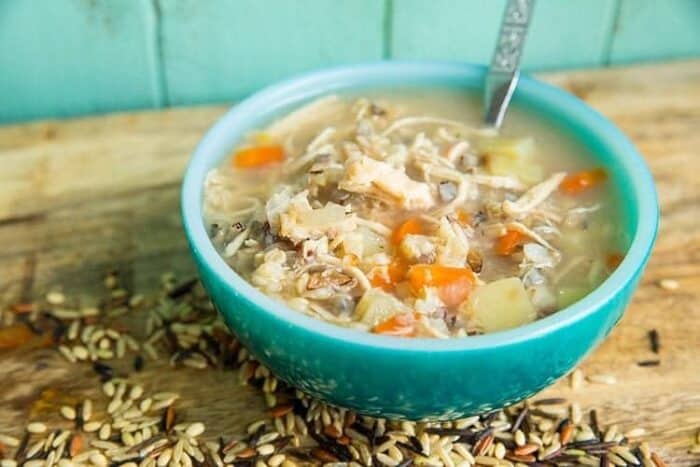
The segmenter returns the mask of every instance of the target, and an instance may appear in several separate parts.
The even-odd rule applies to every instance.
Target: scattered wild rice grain
[[[256,449],[259,455],[266,456],[273,454],[275,450],[275,447],[271,444],[263,444],[261,445],[256,447]]]
[[[489,457],[480,455],[475,457],[475,463],[478,464],[486,466],[495,466],[499,465],[500,460],[493,457]]]
[[[29,423],[26,427],[26,431],[29,433],[36,434],[40,434],[46,432],[47,428],[46,425],[40,422],[31,422],[33,423]]]
[[[144,391],[142,386],[140,385],[134,385],[131,389],[128,397],[133,400],[138,399],[142,396]]]
[[[658,331],[655,329],[651,329],[653,330],[648,331],[648,336],[650,343],[650,347],[653,353],[658,354],[660,349],[660,337]]]
[[[121,436],[121,440],[124,445],[128,446],[132,446],[136,444],[136,440],[135,440],[133,435],[128,431],[122,431]]]
[[[582,385],[584,380],[584,376],[583,371],[577,368],[571,373],[570,380],[570,384],[572,389],[574,390],[578,390]]]
[[[76,416],[76,412],[74,408],[69,406],[63,406],[60,408],[60,412],[63,417],[69,420],[75,420]]]
[[[69,348],[63,345],[59,345],[58,348],[59,352],[63,355],[65,359],[74,364],[77,360],[75,356]]]
[[[611,385],[616,384],[617,380],[616,380],[615,376],[607,374],[596,374],[592,375],[588,375],[586,378],[589,382],[600,384],[604,384]]]
[[[33,459],[35,460],[30,460],[24,463],[22,467],[45,467],[46,465],[46,461],[42,459]]]
[[[60,434],[56,436],[51,444],[51,448],[56,448],[65,444],[65,443],[68,439],[71,433],[69,430],[63,430]]]
[[[607,430],[605,433],[603,440],[605,442],[612,442],[615,438],[618,433],[618,426],[616,425],[611,425]]]
[[[639,361],[638,360],[637,365],[641,367],[650,367],[659,366],[661,362],[657,359],[652,359],[650,360],[645,360]]]
[[[161,452],[163,453],[158,455],[157,462],[157,466],[161,467],[165,467],[168,466],[171,459],[173,455],[173,451],[172,448],[168,448]]]
[[[526,443],[526,438],[524,434],[521,430],[517,430],[515,433],[514,438],[516,445],[521,447],[525,445]]]
[[[579,404],[575,402],[571,404],[570,409],[570,414],[572,423],[576,425],[580,424],[583,418],[583,413]]]
[[[52,305],[60,305],[64,303],[65,301],[65,297],[63,293],[55,291],[54,291],[47,293],[46,298],[45,296],[47,302]]]
[[[81,411],[81,417],[83,421],[84,422],[88,422],[90,419],[92,415],[92,411],[93,405],[91,400],[89,399],[85,399],[82,404]]]
[[[680,288],[680,284],[677,280],[671,279],[662,279],[658,282],[658,286],[663,289],[669,291],[674,291],[679,289]]]
[[[560,429],[559,434],[560,442],[564,445],[570,442],[573,436],[575,428],[574,424],[570,422],[565,422]]]
[[[530,443],[516,448],[514,451],[515,454],[521,456],[525,456],[531,454],[535,452],[539,449],[539,445],[532,443]]]
[[[179,398],[179,394],[172,392],[158,392],[160,393],[156,393],[151,396],[153,400],[157,401],[175,399]]]
[[[17,467],[17,461],[12,459],[4,459],[0,460],[0,467]]]
[[[113,381],[108,381],[104,383],[102,387],[103,391],[104,394],[109,397],[113,397],[115,393],[115,385]]]
[[[494,456],[499,459],[503,459],[505,456],[506,450],[505,446],[501,443],[500,442],[495,445],[494,452]]]
[[[90,433],[90,432],[94,432],[100,429],[102,423],[98,421],[94,421],[86,423],[85,423],[83,427],[83,431]]]
[[[89,458],[89,460],[92,465],[100,467],[107,466],[108,464],[107,458],[103,455],[99,453],[93,453]]]
[[[625,446],[614,446],[609,449],[613,452],[628,463],[634,465],[640,465],[640,463],[636,456],[630,451],[629,447]]]
[[[72,348],[72,353],[75,358],[82,361],[87,360],[89,356],[89,352],[88,352],[87,348],[81,345],[77,345]]]
[[[99,313],[99,309],[95,307],[85,307],[80,310],[81,317],[88,317],[97,316]]]
[[[645,435],[646,434],[646,430],[645,429],[640,427],[636,427],[626,432],[624,435],[627,438],[637,438]]]
[[[375,454],[377,460],[382,464],[379,465],[384,465],[392,467],[396,466],[400,463],[394,459],[386,454],[382,453],[379,453]]]
[[[110,402],[107,407],[107,413],[112,414],[114,414],[119,408],[122,404],[122,400],[120,398],[114,397]]]
[[[98,438],[101,440],[107,440],[111,435],[111,427],[110,423],[106,422],[100,427],[98,434]]]
[[[202,434],[205,430],[205,425],[199,421],[188,426],[185,432],[186,435],[192,437],[196,437]]]
[[[276,454],[272,456],[267,460],[267,464],[271,467],[277,467],[281,465],[285,460],[285,455],[283,454]]]
[[[33,444],[26,450],[25,454],[26,458],[33,458],[38,452],[42,450],[45,442],[45,440],[39,440]]]
[[[144,343],[143,345],[143,349],[146,355],[152,360],[158,360],[159,356],[157,352],[153,346],[149,343]]]
[[[153,402],[151,398],[146,398],[142,400],[141,400],[138,406],[139,410],[143,413],[148,412],[151,406],[152,402]]]
[[[607,454],[607,458],[609,462],[616,466],[623,467],[627,466],[627,462],[616,454],[612,452],[608,452]]]
[[[20,440],[19,439],[9,435],[1,434],[0,435],[0,445],[4,445],[8,447],[15,447],[19,446],[20,442]]]
[[[265,420],[261,420],[254,422],[248,426],[246,430],[248,434],[252,434],[256,432],[259,428],[265,425]]]

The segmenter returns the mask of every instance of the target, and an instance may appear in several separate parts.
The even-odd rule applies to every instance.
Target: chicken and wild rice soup
[[[499,135],[480,128],[480,107],[474,97],[455,91],[409,91],[356,98],[332,96],[321,98],[280,119],[259,132],[249,135],[223,164],[208,174],[204,194],[205,219],[213,242],[227,263],[253,286],[297,311],[339,325],[384,335],[441,338],[487,333],[516,327],[561,310],[598,286],[621,261],[624,248],[615,196],[606,175],[581,148],[550,125],[514,107]]]

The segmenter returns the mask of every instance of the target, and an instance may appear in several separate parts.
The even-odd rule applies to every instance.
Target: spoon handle
[[[508,0],[502,21],[497,43],[486,78],[485,87],[485,123],[490,127],[497,129],[501,126],[507,108],[518,81],[519,75],[519,64],[535,1],[536,0]]]

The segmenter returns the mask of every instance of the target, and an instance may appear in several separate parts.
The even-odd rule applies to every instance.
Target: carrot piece
[[[397,314],[386,320],[376,325],[372,328],[372,332],[379,334],[394,336],[411,337],[415,336],[415,325],[421,316],[417,313],[400,313],[402,314]]]
[[[610,271],[612,271],[616,269],[620,264],[624,258],[624,255],[620,254],[621,253],[613,252],[615,253],[611,253],[606,256],[606,265]]]
[[[8,349],[20,347],[30,341],[35,335],[27,325],[21,323],[17,323],[0,329],[0,349]]]
[[[522,244],[528,237],[524,234],[515,230],[508,230],[504,235],[498,238],[495,247],[496,253],[502,256],[509,256],[515,252],[516,248]]]
[[[34,311],[35,307],[33,303],[16,303],[11,306],[12,310],[17,314],[25,314],[30,313]]]
[[[607,173],[601,168],[596,168],[594,169],[581,171],[571,174],[564,178],[560,185],[560,189],[565,193],[569,195],[576,195],[596,186],[607,180]]]
[[[455,306],[461,303],[468,297],[472,290],[476,280],[474,273],[471,269],[436,265],[419,264],[411,267],[408,271],[407,277],[413,294],[418,295],[423,287],[433,287],[437,288],[438,294],[442,301],[448,306]]]
[[[458,209],[456,212],[456,218],[459,224],[464,227],[470,224],[472,219],[471,220],[471,216],[469,213],[462,209]]]
[[[459,305],[468,298],[473,289],[473,283],[470,279],[462,278],[451,283],[440,286],[437,290],[438,295],[444,304],[449,307],[454,307]]]
[[[231,163],[234,168],[242,168],[244,169],[261,167],[269,164],[281,162],[284,158],[284,152],[282,147],[278,145],[266,145],[264,146],[257,146],[243,149],[236,151]]]
[[[412,234],[420,234],[424,233],[424,229],[423,224],[419,219],[415,218],[410,218],[398,226],[393,232],[391,238],[391,242],[395,245],[399,245],[407,235]]]
[[[386,291],[391,291],[397,283],[401,281],[405,278],[407,270],[407,265],[401,258],[397,257],[391,261],[387,268],[387,274],[373,274],[370,280],[372,286],[380,288]]]

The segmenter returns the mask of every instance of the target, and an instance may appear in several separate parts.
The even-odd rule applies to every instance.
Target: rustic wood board
[[[121,114],[65,121],[47,121],[0,128],[0,302],[4,305],[31,298],[60,283],[67,294],[94,300],[104,292],[101,277],[106,268],[118,269],[130,289],[138,291],[157,287],[161,273],[169,269],[184,278],[194,272],[179,222],[179,183],[190,153],[205,130],[226,109],[216,106]],[[652,445],[673,465],[691,466],[700,462],[700,455],[687,453],[700,424],[700,173],[700,60],[659,65],[544,75],[545,79],[575,93],[615,122],[629,135],[646,158],[656,179],[662,206],[661,233],[651,261],[629,311],[607,341],[582,364],[585,373],[613,373],[619,382],[610,386],[589,384],[574,393],[564,381],[545,391],[575,399],[585,407],[598,407],[605,423],[645,427]],[[0,429],[19,434],[29,416],[62,400],[96,392],[95,378],[87,367],[78,372],[49,349],[28,350],[23,347],[0,355]],[[171,373],[152,365],[136,376],[153,389],[173,388],[183,394],[181,407],[209,425],[211,433],[233,434],[261,415],[264,405],[259,393],[238,384],[234,373],[188,370]],[[646,332],[656,328],[661,335],[660,367],[640,368],[636,362],[655,357],[650,351]],[[671,292],[658,287],[659,279],[677,279],[681,288]]]

